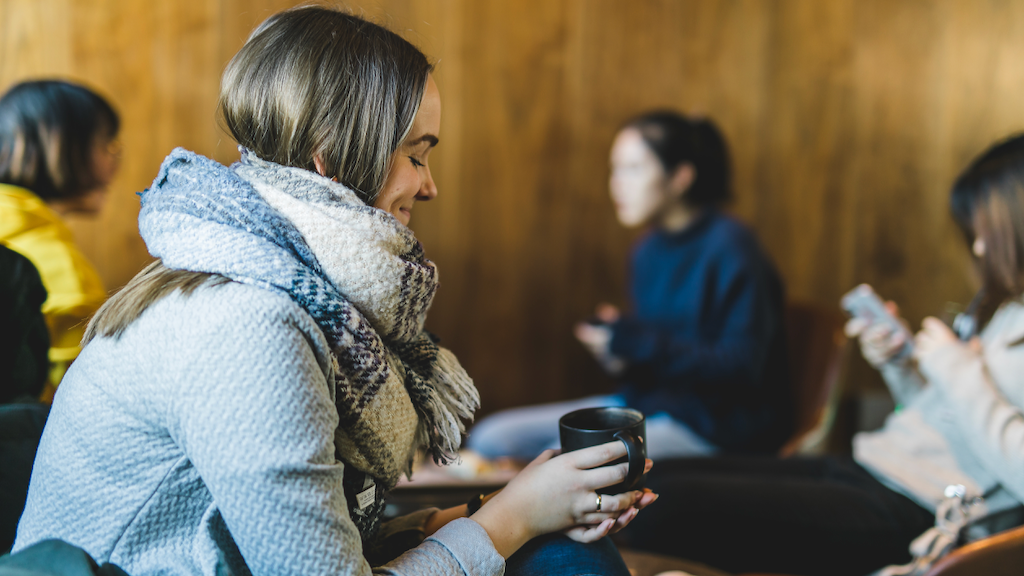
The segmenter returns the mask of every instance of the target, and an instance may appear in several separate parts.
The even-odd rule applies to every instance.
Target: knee
[[[617,549],[609,538],[603,538],[595,542],[586,544],[575,541],[561,534],[549,534],[530,541],[508,559],[506,569],[506,576],[522,576],[532,574],[545,574],[556,576],[592,575],[597,576],[629,576],[630,573]]]
[[[466,438],[467,447],[487,458],[496,458],[506,456],[516,456],[520,445],[517,441],[520,437],[515,426],[505,421],[503,414],[499,413],[483,419],[473,426]]]

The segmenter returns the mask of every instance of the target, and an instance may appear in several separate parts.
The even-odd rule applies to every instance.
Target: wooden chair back
[[[796,426],[794,435],[779,452],[781,456],[817,453],[823,452],[826,439],[834,421],[840,385],[849,349],[843,329],[846,318],[837,308],[828,308],[796,302],[786,305],[786,326],[790,376]]]
[[[925,576],[1018,576],[1024,572],[1024,526],[1020,526],[959,547],[934,564]]]

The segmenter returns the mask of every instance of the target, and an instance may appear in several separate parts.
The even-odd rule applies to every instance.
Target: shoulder
[[[1011,345],[1024,344],[1024,299],[1019,298],[1005,302],[991,319],[982,335],[983,340],[989,337],[995,337]]]
[[[126,328],[121,338],[137,346],[160,350],[171,349],[190,357],[233,359],[259,359],[262,363],[264,356],[279,357],[294,346],[310,348],[321,368],[328,364],[329,346],[322,332],[311,317],[286,294],[270,289],[233,282],[213,285],[206,284],[187,294],[177,290],[151,305]]]
[[[229,282],[217,285],[204,285],[185,295],[179,289],[149,305],[118,334],[94,337],[84,348],[60,387],[88,384],[102,389],[113,397],[127,399],[133,411],[182,414],[205,412],[205,404],[216,397],[224,397],[218,404],[265,412],[268,405],[303,403],[287,399],[294,395],[318,398],[329,390],[332,359],[326,339],[311,317],[286,295],[258,287]]]
[[[705,236],[710,246],[723,251],[729,251],[756,255],[760,256],[762,251],[756,233],[748,226],[733,216],[719,211],[715,211],[707,216]]]
[[[774,267],[762,248],[756,234],[746,225],[734,217],[716,210],[705,215],[695,226],[700,227],[693,231],[695,238],[690,244],[699,252],[699,261],[705,267],[727,275],[749,273],[755,271],[774,271]]]
[[[62,235],[67,235],[70,239],[70,231],[53,211],[38,197],[29,190],[11,185],[0,184],[0,212],[3,216],[0,220],[0,240],[16,237],[27,232],[41,228],[51,228]]]
[[[0,278],[0,286],[10,289],[15,288],[42,287],[42,281],[38,271],[28,258],[16,251],[0,243],[0,270],[3,274]]]
[[[310,316],[286,294],[275,290],[231,281],[220,284],[210,284],[204,285],[187,294],[177,290],[156,303],[143,314],[142,318],[148,318],[148,322],[185,327],[194,326],[210,328],[220,326],[241,330],[246,329],[260,329],[269,332],[279,331],[283,329],[319,330]]]
[[[85,256],[78,248],[71,230],[43,201],[27,190],[9,185],[0,185],[0,242],[28,257],[39,271],[52,295],[87,293],[90,301],[102,301],[106,294],[98,274]]]

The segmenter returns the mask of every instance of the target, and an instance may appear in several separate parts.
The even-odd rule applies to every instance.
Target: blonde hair
[[[374,201],[389,173],[391,156],[411,130],[432,66],[422,52],[393,32],[351,14],[318,6],[304,6],[273,15],[257,28],[223,73],[219,107],[227,128],[238,142],[264,160],[315,171],[315,158],[322,161],[325,176],[332,177],[356,191],[368,205]]]
[[[277,13],[259,26],[229,64],[223,73],[219,106],[225,125],[238,143],[262,158],[279,164],[315,171],[315,158],[323,162],[326,176],[337,178],[371,205],[383,186],[390,168],[391,156],[411,130],[432,66],[418,49],[391,31],[350,14],[313,5]],[[158,261],[144,269],[102,307],[89,324],[83,344],[97,336],[119,337],[146,309],[175,290],[187,295],[201,286],[216,286],[231,281],[219,275],[170,269]]]

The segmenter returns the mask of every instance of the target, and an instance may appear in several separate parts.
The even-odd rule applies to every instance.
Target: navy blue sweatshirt
[[[711,209],[681,232],[652,231],[639,242],[632,257],[631,282],[632,313],[612,325],[611,352],[629,364],[620,382],[628,405],[650,414],[664,411],[727,452],[775,452],[792,432],[791,399],[788,384],[782,286],[777,273],[751,231],[732,217]]]

